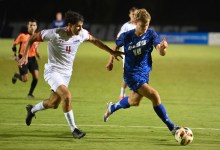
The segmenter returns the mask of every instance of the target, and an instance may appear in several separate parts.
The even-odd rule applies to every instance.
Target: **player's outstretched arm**
[[[101,41],[98,39],[97,39],[91,35],[89,41],[101,49],[102,49],[106,51],[111,54],[114,58],[114,59],[119,60],[117,57],[121,57],[122,59],[122,54],[124,54],[124,53],[119,51],[115,51],[110,48]]]
[[[37,33],[33,34],[33,35],[29,37],[27,44],[25,48],[25,51],[22,57],[18,62],[18,66],[21,67],[22,67],[23,64],[27,64],[28,62],[28,56],[29,50],[33,43],[37,41],[42,41],[40,34],[41,33]]]
[[[113,67],[114,58],[115,57],[111,56],[110,57],[107,64],[106,65],[107,70],[110,71],[114,68]]]
[[[106,65],[107,70],[110,71],[113,69],[114,58],[115,57],[111,56],[110,57],[107,64]],[[119,50],[116,45],[115,45],[113,49],[114,51]]]
[[[168,44],[165,38],[160,42],[161,43],[157,45],[156,48],[159,53],[161,56],[165,56],[166,54],[167,49],[168,45]]]

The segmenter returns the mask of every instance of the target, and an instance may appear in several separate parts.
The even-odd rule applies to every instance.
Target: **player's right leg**
[[[130,107],[131,106],[138,106],[143,96],[138,94],[139,93],[133,92],[128,96],[130,97],[126,97],[114,104],[111,102],[107,103],[107,109],[104,115],[104,122],[106,122],[110,116],[112,114],[116,111],[122,108],[125,109]]]
[[[21,75],[18,73],[14,73],[13,77],[12,78],[12,82],[14,85],[17,81],[18,78],[21,82],[22,78],[21,80]]]
[[[49,99],[47,99],[43,101],[42,101],[34,106],[29,104],[26,106],[27,114],[26,119],[26,123],[29,127],[30,123],[31,125],[32,119],[35,115],[36,112],[39,111],[44,110],[50,108],[54,108],[54,109],[58,108],[58,106],[60,103],[61,99],[59,95],[54,92],[52,92]]]
[[[18,79],[23,82],[26,82],[28,79],[28,69],[27,65],[23,65],[21,69],[19,66],[19,73],[14,73],[13,77],[12,78],[12,83],[15,84],[17,80]]]

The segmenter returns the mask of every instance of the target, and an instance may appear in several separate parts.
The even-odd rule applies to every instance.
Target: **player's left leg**
[[[33,92],[36,87],[36,86],[38,82],[39,70],[38,72],[39,68],[38,63],[35,57],[30,57],[32,58],[29,58],[28,68],[32,75],[32,80],[30,90],[29,88],[28,98],[34,98]]]
[[[125,79],[123,79],[120,92],[119,100],[121,100],[126,97],[126,89],[127,85],[124,80]],[[122,58],[123,67],[124,69],[125,58],[124,54],[123,56],[122,54],[123,60]],[[124,52],[124,50],[122,47],[122,52]]]
[[[171,132],[174,128],[174,125],[170,120],[168,116],[165,108],[161,102],[160,96],[158,92],[156,90],[146,83],[144,84],[136,91],[140,94],[146,97],[151,100],[154,110],[156,113],[167,126]]]
[[[22,65],[22,67],[19,67],[19,73],[14,73],[13,77],[12,78],[12,83],[15,84],[18,78],[21,82],[27,82],[28,80],[28,69],[27,65]]]
[[[34,89],[35,89],[38,82],[38,74],[39,74],[38,70],[35,70],[31,72],[32,76],[32,79],[31,86],[28,93],[28,98],[34,98],[33,91],[34,93]]]
[[[78,138],[79,139],[85,136],[87,134],[84,132],[79,130],[76,125],[75,122],[74,115],[72,110],[71,101],[71,94],[68,88],[64,85],[60,85],[57,89],[56,92],[61,98],[62,102],[63,110],[65,117],[70,127],[72,134],[74,138]]]

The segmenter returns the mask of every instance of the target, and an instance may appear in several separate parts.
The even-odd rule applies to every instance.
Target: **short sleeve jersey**
[[[145,74],[150,72],[152,68],[152,59],[151,54],[153,50],[153,45],[154,47],[161,42],[160,41],[158,34],[153,30],[149,28],[148,29],[142,36],[138,37],[135,34],[135,29],[131,30],[127,32],[122,33],[116,41],[116,45],[120,47],[123,46],[124,46],[125,59],[124,74],[132,75],[133,74]]]
[[[19,54],[22,55],[24,54],[25,48],[28,40],[30,36],[31,35],[27,34],[22,33],[20,34],[19,35],[14,42],[15,45],[16,43],[16,45],[20,43],[21,45],[19,50]],[[30,49],[29,50],[28,57],[34,57],[36,54],[37,49],[40,43],[41,42],[34,42]]]
[[[118,34],[117,33],[117,38],[121,35],[119,34],[126,32],[135,28],[136,28],[136,25],[131,23],[132,22],[125,22],[127,23],[123,24]]]
[[[73,64],[78,47],[81,43],[90,38],[90,35],[87,30],[83,29],[80,31],[79,35],[75,35],[69,36],[66,31],[66,28],[54,28],[56,29],[43,30],[40,32],[42,40],[44,41],[48,41],[48,65],[52,71],[58,72],[66,75],[70,75],[72,74]]]

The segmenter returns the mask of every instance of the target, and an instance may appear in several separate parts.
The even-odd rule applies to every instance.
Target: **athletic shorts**
[[[35,70],[39,70],[38,61],[37,63],[36,57],[28,57],[28,63],[26,65],[22,65],[22,67],[23,68],[19,67],[19,71],[20,75],[23,75],[28,74],[28,69],[31,73],[32,72]],[[19,59],[23,58],[22,57],[22,55],[19,55]]]
[[[57,88],[61,85],[66,85],[64,86],[68,87],[70,80],[71,76],[59,73],[60,72],[52,71],[51,67],[47,67],[49,66],[46,64],[45,65],[44,74],[44,78],[45,80],[50,86],[53,91],[56,92]]]
[[[125,82],[132,91],[137,92],[138,89],[144,84],[149,82],[149,74],[141,74],[129,75],[125,75],[124,73],[124,80]]]

